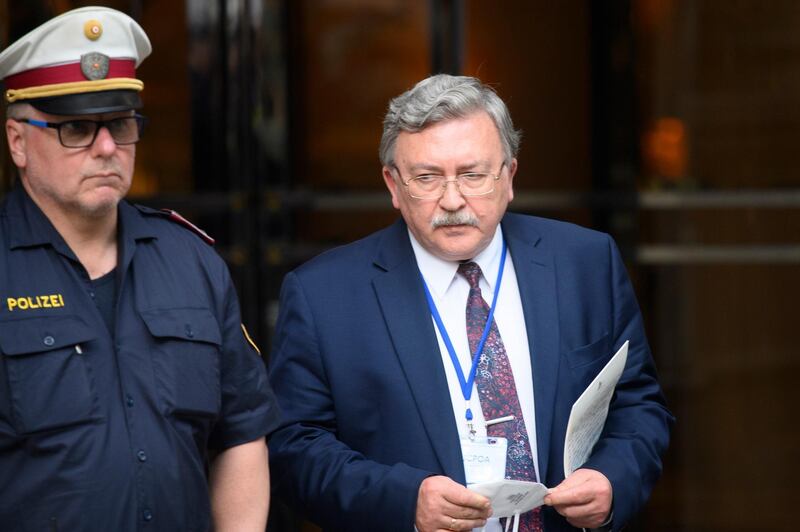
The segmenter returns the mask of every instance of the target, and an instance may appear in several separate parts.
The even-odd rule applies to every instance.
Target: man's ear
[[[19,168],[25,168],[27,163],[26,138],[23,129],[23,124],[13,119],[7,119],[5,128],[8,146],[14,164]]]
[[[398,188],[398,186],[390,168],[384,165],[382,169],[382,174],[384,181],[386,185],[389,190],[392,197],[392,203],[395,209],[400,209],[400,205],[398,196],[401,191]]]
[[[508,200],[509,202],[513,200],[514,196],[513,189],[513,179],[517,171],[518,167],[518,163],[516,158],[513,158],[511,162],[508,165],[509,184],[508,191],[509,195]]]

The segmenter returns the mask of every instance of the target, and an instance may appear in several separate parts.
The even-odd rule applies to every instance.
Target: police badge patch
[[[107,77],[109,70],[109,57],[99,52],[91,52],[81,56],[81,70],[84,76],[89,80],[97,80],[104,79]]]

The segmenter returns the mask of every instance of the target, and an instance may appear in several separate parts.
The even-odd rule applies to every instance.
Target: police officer
[[[266,436],[277,424],[277,411],[260,356],[241,324],[237,297],[225,264],[209,244],[208,237],[172,215],[124,202],[131,183],[136,145],[146,119],[137,113],[142,85],[134,70],[152,49],[145,33],[133,19],[112,9],[92,7],[74,10],[53,19],[21,38],[0,54],[0,74],[8,103],[6,127],[9,148],[20,178],[0,209],[0,529],[7,531],[264,530],[269,500]]]

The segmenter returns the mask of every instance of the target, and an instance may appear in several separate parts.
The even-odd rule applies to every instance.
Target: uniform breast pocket
[[[141,315],[154,340],[153,365],[167,412],[176,415],[214,417],[219,413],[221,401],[220,376],[221,333],[218,322],[209,309],[199,308],[174,308],[142,311]]]
[[[13,415],[20,431],[26,433],[52,429],[89,421],[98,416],[97,399],[91,367],[85,357],[86,343],[96,338],[95,334],[83,320],[76,316],[59,316],[22,319],[0,322],[0,349],[3,355],[3,362],[8,379]]]

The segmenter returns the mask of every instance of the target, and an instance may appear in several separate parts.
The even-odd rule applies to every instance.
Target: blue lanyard
[[[457,375],[464,399],[469,404],[478,363],[481,354],[492,323],[502,279],[507,250],[505,243],[503,240],[501,257],[492,303],[482,335],[472,359],[472,363],[468,377],[465,379],[464,374],[449,336],[423,276],[420,272],[430,311],[444,342]],[[473,418],[471,408],[467,406],[465,414],[466,419],[469,425]]]

